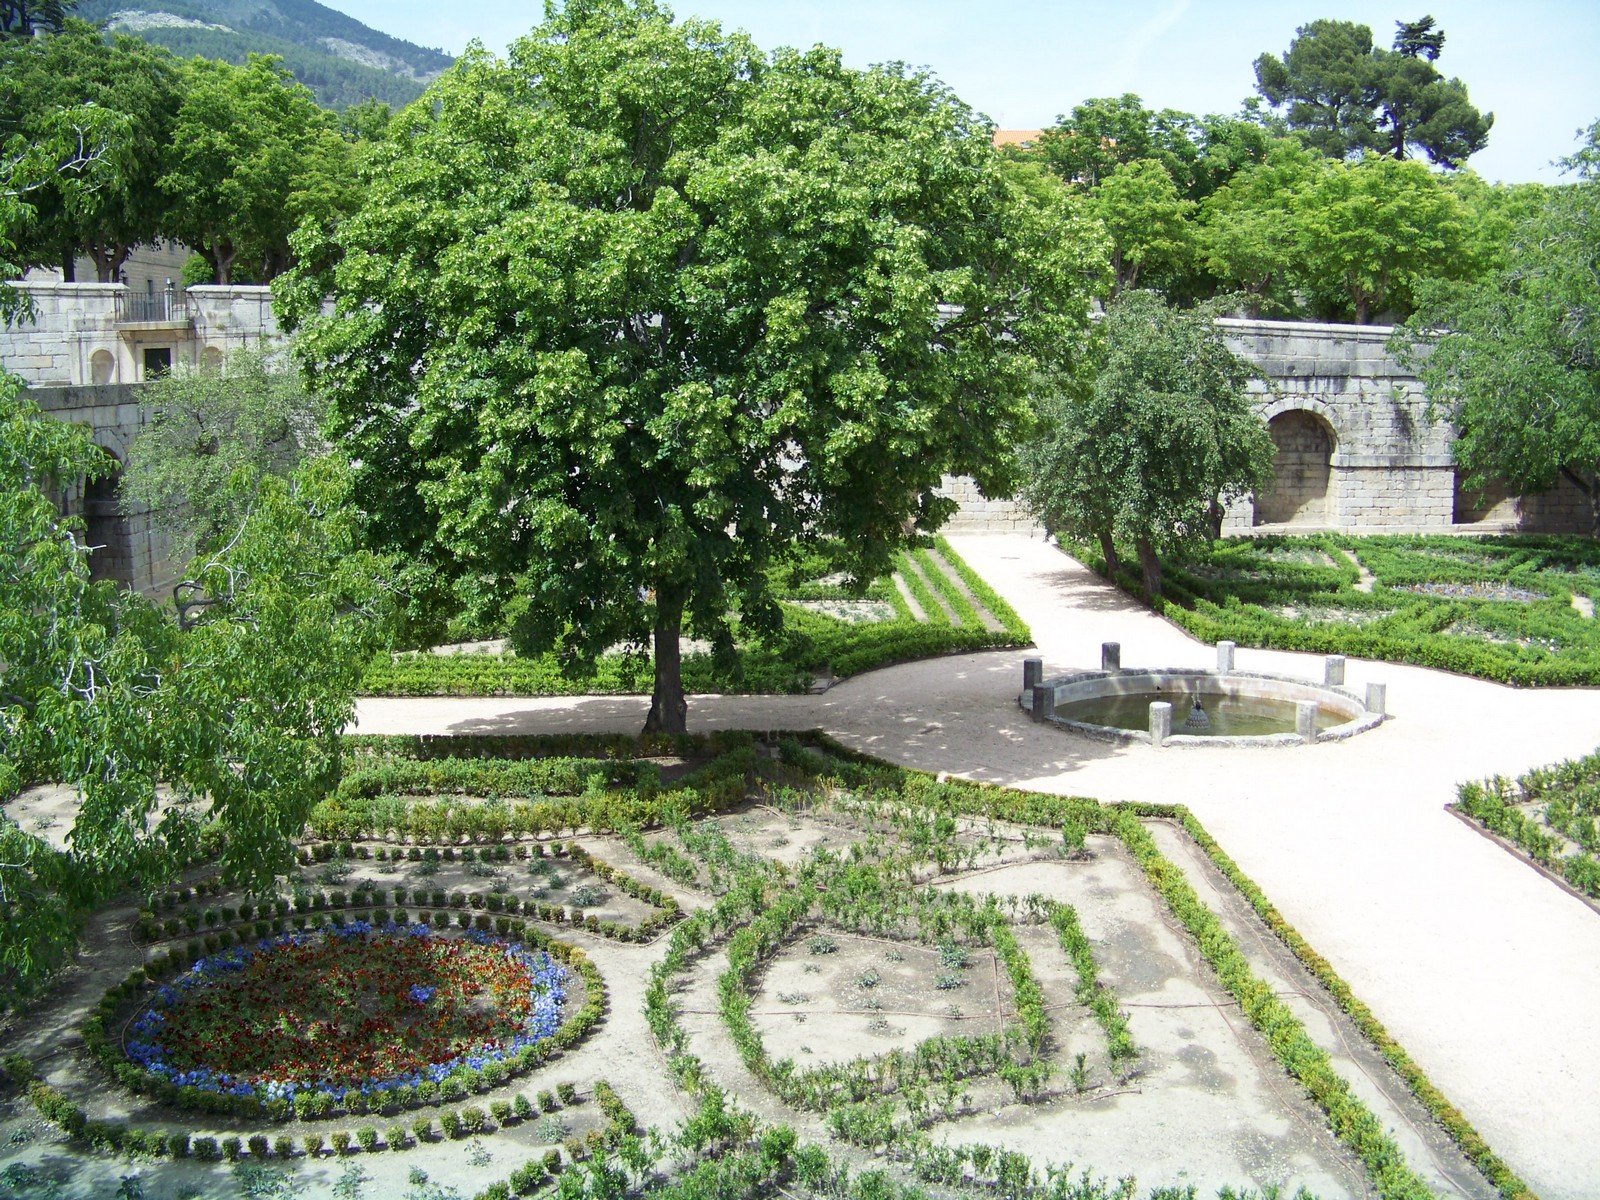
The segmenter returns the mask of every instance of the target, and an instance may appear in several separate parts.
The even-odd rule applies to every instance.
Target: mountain
[[[200,56],[242,63],[251,52],[282,56],[288,69],[328,107],[341,109],[371,97],[399,106],[419,96],[424,85],[452,64],[451,55],[387,35],[313,0],[82,0],[72,8],[72,15],[165,46],[184,57]]]

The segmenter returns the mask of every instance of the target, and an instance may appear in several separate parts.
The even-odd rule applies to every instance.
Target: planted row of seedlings
[[[677,900],[603,861],[575,843],[563,843],[545,858],[568,860],[652,909],[645,919],[636,923],[600,919],[576,904],[562,905],[493,890],[386,887],[362,881],[349,890],[296,888],[290,895],[214,904],[205,901],[219,894],[205,881],[195,887],[161,893],[138,916],[134,929],[136,939],[147,944],[208,931],[217,933],[191,946],[191,958],[198,955],[197,945],[212,951],[247,940],[307,928],[319,913],[348,909],[372,909],[379,924],[391,915],[384,905],[395,905],[394,921],[404,923],[406,904],[422,909],[415,918],[422,923],[451,924],[446,910],[458,910],[457,924],[505,933],[498,916],[526,916],[553,923],[565,923],[614,940],[647,942],[680,917]],[[479,910],[484,919],[459,922],[460,909]],[[335,855],[313,856],[306,861],[330,861]]]

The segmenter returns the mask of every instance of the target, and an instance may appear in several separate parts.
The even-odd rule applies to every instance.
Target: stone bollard
[[[1382,683],[1369,683],[1366,687],[1365,707],[1368,712],[1381,715],[1386,715],[1386,685]]]
[[[1026,693],[1042,681],[1042,671],[1043,663],[1041,658],[1024,658],[1023,663],[1023,689]]]
[[[1330,655],[1325,658],[1325,683],[1329,686],[1342,686],[1345,681],[1345,657],[1341,655]]]
[[[1317,719],[1320,705],[1315,701],[1296,701],[1296,730],[1303,742],[1312,743],[1317,740]]]
[[[1223,675],[1230,674],[1234,669],[1234,660],[1236,648],[1236,643],[1231,641],[1222,641],[1217,644],[1217,673]]]
[[[1152,747],[1160,748],[1171,734],[1172,722],[1172,703],[1160,701],[1149,704],[1149,729]]]
[[[1044,722],[1052,715],[1055,699],[1053,686],[1034,684],[1031,689],[1032,719],[1037,722]]]
[[[1116,672],[1121,670],[1121,650],[1120,643],[1114,642],[1103,642],[1102,647],[1102,655],[1101,670],[1109,672]]]

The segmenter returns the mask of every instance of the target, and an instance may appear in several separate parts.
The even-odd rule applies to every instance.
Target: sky
[[[1554,161],[1577,148],[1577,131],[1600,119],[1600,0],[1420,0],[1404,7],[1334,0],[964,0],[676,0],[675,15],[704,17],[747,31],[763,49],[823,43],[838,47],[851,66],[894,60],[930,68],[971,105],[1008,130],[1042,128],[1086,98],[1135,92],[1149,106],[1199,113],[1233,113],[1254,89],[1253,61],[1261,52],[1282,53],[1298,27],[1320,17],[1367,23],[1378,45],[1389,45],[1397,21],[1431,13],[1447,35],[1439,69],[1464,81],[1475,106],[1496,116],[1487,146],[1469,164],[1487,179],[1505,182],[1560,180]],[[542,5],[511,0],[480,0],[458,7],[431,0],[331,0],[331,6],[387,33],[457,54],[474,38],[497,52],[538,23]]]

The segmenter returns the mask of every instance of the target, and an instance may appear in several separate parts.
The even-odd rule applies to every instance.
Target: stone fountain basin
[[[1306,741],[1294,727],[1295,705],[1305,701],[1317,703],[1319,718],[1315,742],[1341,740],[1377,727],[1385,718],[1385,713],[1368,711],[1363,697],[1344,688],[1281,675],[1235,671],[1223,672],[1182,668],[1155,668],[1111,671],[1071,671],[1040,681],[1053,697],[1052,711],[1041,719],[1088,737],[1109,741],[1152,743],[1150,729],[1096,723],[1061,714],[1063,706],[1118,696],[1172,704],[1172,731],[1161,744],[1180,746],[1261,747],[1303,745]],[[1283,732],[1239,734],[1185,732],[1183,724],[1195,694],[1208,706],[1217,701],[1253,700],[1284,705],[1287,727]],[[1029,690],[1018,698],[1023,709],[1033,711],[1033,693]]]

